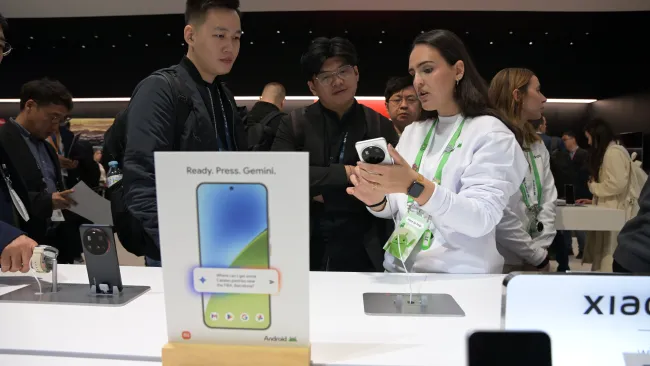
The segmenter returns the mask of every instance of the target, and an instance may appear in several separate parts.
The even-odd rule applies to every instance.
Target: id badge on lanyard
[[[433,231],[429,228],[431,221],[430,216],[415,206],[413,197],[408,197],[407,204],[407,215],[401,221],[397,229],[393,233],[384,247],[390,254],[404,262],[416,247],[417,244],[421,242],[421,248],[424,252],[430,248],[433,240]],[[442,172],[448,160],[449,156],[453,151],[464,125],[465,119],[463,119],[442,154],[433,180],[436,184],[440,184],[442,177]],[[413,165],[414,170],[419,171],[423,155],[427,149],[430,140],[435,139],[434,131],[438,120],[435,120],[432,125],[424,140]]]
[[[0,172],[4,181],[7,186],[12,202],[17,211],[23,220],[23,221],[28,222],[30,218],[26,208],[24,204],[18,195],[12,187],[12,183],[8,176],[5,173],[6,166],[3,164],[0,168]]]

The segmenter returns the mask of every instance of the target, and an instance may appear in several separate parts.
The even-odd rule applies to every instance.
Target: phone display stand
[[[364,311],[367,315],[386,316],[443,316],[464,317],[465,313],[452,296],[448,294],[424,294],[420,293],[416,294],[402,293],[363,293]]]
[[[250,346],[243,345],[194,344],[168,343],[162,348],[162,366],[209,366],[217,364],[221,366],[306,366],[310,365],[311,352],[309,347],[302,347],[298,348],[288,347]]]
[[[150,290],[150,286],[123,286],[122,292],[115,286],[113,286],[112,292],[98,292],[94,285],[84,284],[61,284],[57,282],[58,272],[57,274],[58,267],[55,259],[52,265],[52,282],[41,280],[41,289],[38,285],[33,277],[25,277],[20,285],[28,285],[24,287],[0,296],[0,302],[29,303],[38,303],[80,305],[122,306],[130,302],[141,295]],[[4,278],[0,277],[0,285],[12,286],[17,284],[9,277]],[[100,290],[109,289],[109,285],[101,284]]]

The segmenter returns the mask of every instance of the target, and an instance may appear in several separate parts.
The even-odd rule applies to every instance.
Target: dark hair
[[[613,131],[608,123],[601,119],[594,119],[585,126],[584,131],[589,133],[591,137],[591,143],[588,164],[589,171],[591,176],[595,182],[599,182],[599,174],[603,161],[606,150],[611,142],[615,141],[615,137]]]
[[[449,65],[453,65],[459,61],[463,61],[465,67],[464,76],[459,82],[454,92],[454,98],[460,109],[462,114],[467,117],[476,117],[486,115],[492,116],[501,120],[514,134],[520,146],[522,142],[522,135],[521,131],[491,106],[488,95],[488,86],[485,80],[481,77],[472,60],[466,47],[460,38],[455,34],[448,30],[433,30],[417,36],[413,43],[412,49],[419,45],[426,45],[437,50]],[[432,115],[437,118],[437,111],[433,111]]]
[[[564,135],[574,138],[576,138],[576,134],[572,131],[565,131],[562,135],[562,136],[566,136]]]
[[[187,25],[197,20],[197,19],[202,22],[207,12],[213,9],[228,9],[235,10],[241,18],[241,14],[239,10],[240,4],[240,0],[186,0],[185,21]]]
[[[386,102],[388,102],[391,96],[409,87],[413,87],[413,76],[405,76],[403,77],[394,77],[389,79],[386,85],[385,93],[384,94]]]
[[[27,101],[32,100],[40,106],[45,106],[53,104],[65,106],[69,110],[73,110],[73,105],[72,96],[65,86],[58,81],[45,78],[43,79],[31,81],[23,85],[20,92],[20,110],[23,110]]]
[[[5,19],[1,13],[0,14],[0,28],[3,32],[3,33],[7,31],[8,27],[8,23],[6,19],[6,17]]]
[[[330,38],[320,37],[313,40],[308,49],[301,57],[301,67],[305,77],[310,80],[320,72],[322,66],[327,59],[334,57],[340,57],[348,64],[354,66],[358,66],[358,55],[355,46],[347,39],[340,37]]]

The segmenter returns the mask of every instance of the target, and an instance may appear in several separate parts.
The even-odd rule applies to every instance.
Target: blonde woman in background
[[[541,118],[546,98],[541,92],[540,81],[531,70],[520,68],[509,68],[500,71],[492,80],[489,90],[490,103],[522,131],[523,137],[523,148],[528,165],[525,177],[518,190],[510,199],[502,220],[497,226],[496,235],[497,248],[505,260],[504,273],[515,271],[549,271],[548,250],[556,234],[555,224],[557,192],[554,179],[550,169],[550,158],[549,153],[539,135],[528,121]]]

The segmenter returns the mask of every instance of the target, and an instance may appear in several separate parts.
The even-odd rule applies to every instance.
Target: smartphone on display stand
[[[574,205],[575,201],[574,186],[570,184],[565,184],[564,186],[565,192],[565,196],[566,204],[570,205]]]
[[[545,332],[527,331],[479,331],[470,335],[468,342],[468,354],[469,366],[491,366],[495,365],[504,366],[552,366],[551,343],[550,337]]]
[[[388,146],[385,138],[382,137],[368,140],[360,141],[355,144],[355,147],[360,158],[363,161],[370,164],[385,164],[390,165],[394,163],[393,160],[388,151]]]
[[[113,292],[114,286],[121,292],[123,288],[116,246],[115,236],[112,227],[108,225],[85,224],[80,226],[80,233],[85,262],[90,286],[95,286],[96,291],[105,292]]]
[[[268,204],[268,190],[263,184],[251,183],[203,183],[197,187],[197,200],[200,266],[204,268],[236,268],[269,269],[270,259]],[[270,294],[207,293],[202,293],[202,317],[207,327],[214,328],[264,330],[271,326],[271,313]]]

